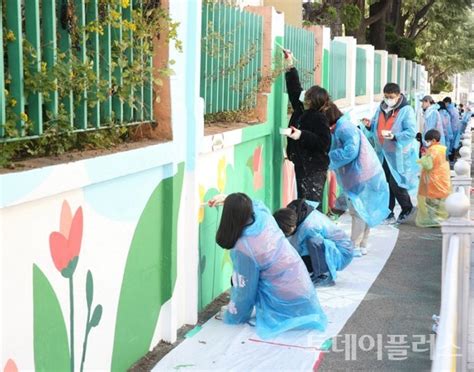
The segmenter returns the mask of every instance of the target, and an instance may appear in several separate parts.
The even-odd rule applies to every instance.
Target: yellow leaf
[[[199,186],[199,200],[201,205],[204,202],[205,190],[204,186],[200,185]],[[198,221],[200,224],[204,220],[205,212],[204,206],[200,205],[198,217]]]
[[[221,193],[224,192],[226,181],[226,161],[225,157],[223,157],[219,160],[218,167],[217,187]]]

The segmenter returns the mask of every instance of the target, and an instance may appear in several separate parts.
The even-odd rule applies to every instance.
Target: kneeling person
[[[348,235],[336,225],[326,216],[315,209],[303,199],[297,199],[289,204],[286,208],[279,209],[274,213],[274,217],[280,228],[288,238],[290,242],[303,259],[314,283],[318,287],[335,285],[336,272],[344,269],[352,260],[354,247]]]

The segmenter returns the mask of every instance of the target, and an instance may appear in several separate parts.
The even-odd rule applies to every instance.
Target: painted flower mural
[[[205,202],[204,198],[205,196],[206,190],[203,185],[199,185],[199,198],[200,206],[198,216],[198,222],[199,224],[203,222],[205,214]]]
[[[12,359],[8,359],[7,363],[6,363],[3,371],[6,372],[18,372],[18,369],[16,364]]]
[[[227,158],[223,157],[219,160],[218,165],[217,185],[218,190],[222,193],[223,191],[224,193],[226,182],[226,159]]]
[[[45,332],[52,328],[54,332],[50,332],[52,339],[57,338],[66,340],[66,332],[63,316],[58,299],[51,285],[46,277],[36,265],[34,265],[34,289],[39,294],[34,298],[35,326],[35,368],[41,370],[46,369],[64,368],[64,363],[58,368],[59,361],[69,360],[68,367],[71,372],[75,371],[75,316],[74,275],[78,262],[81,249],[83,234],[83,212],[81,206],[76,210],[73,217],[69,203],[65,200],[62,205],[60,216],[59,231],[53,231],[49,237],[50,254],[55,267],[69,283],[69,348],[62,346],[62,352],[51,346],[45,345],[43,338]],[[88,270],[86,278],[86,295],[87,315],[80,367],[80,371],[84,371],[84,366],[88,339],[91,329],[99,325],[102,315],[102,305],[96,305],[92,312],[93,294],[94,290],[92,273]],[[47,313],[42,312],[42,307],[45,307],[45,302],[49,302],[51,311]]]
[[[282,206],[286,206],[297,197],[294,166],[293,163],[286,159],[282,165],[283,182],[282,191]]]
[[[263,186],[263,157],[262,150],[263,146],[261,145],[255,149],[253,156],[253,171],[254,179],[253,177],[254,190],[258,190],[262,188]]]
[[[60,221],[60,232],[52,232],[49,239],[51,256],[55,266],[62,275],[66,278],[71,278],[74,273],[79,257],[81,246],[83,230],[83,215],[82,208],[78,208],[73,218],[72,216],[71,209],[67,201],[64,201],[62,207]]]

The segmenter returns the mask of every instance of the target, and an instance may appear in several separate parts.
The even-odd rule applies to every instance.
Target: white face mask
[[[394,107],[397,103],[398,99],[392,99],[384,98],[384,101],[388,107]]]
[[[430,147],[432,145],[432,141],[427,141],[426,144],[427,147]]]

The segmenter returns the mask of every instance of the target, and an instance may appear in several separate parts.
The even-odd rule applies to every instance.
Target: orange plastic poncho
[[[446,159],[446,147],[440,144],[436,144],[429,147],[425,155],[419,161],[422,168],[420,179],[418,194],[418,210],[416,218],[416,225],[423,227],[436,227],[448,217],[445,207],[445,200],[449,195],[451,191],[450,169],[449,164]]]

